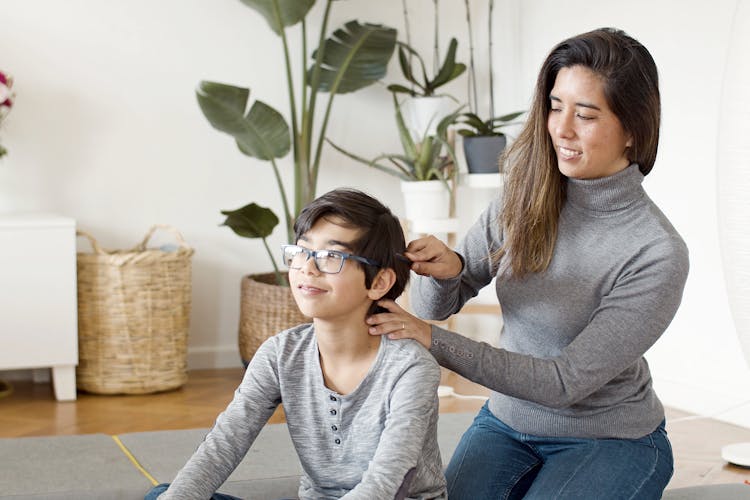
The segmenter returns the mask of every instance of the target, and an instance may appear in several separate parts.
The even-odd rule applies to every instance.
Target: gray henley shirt
[[[299,490],[300,499],[347,499],[354,500],[393,499],[410,471],[414,468],[407,488],[408,498],[417,499],[445,498],[446,485],[437,440],[439,366],[426,349],[415,341],[392,341],[383,335],[377,356],[368,373],[355,390],[344,396],[327,388],[323,380],[314,328],[308,323],[280,333],[264,342],[254,356],[232,400],[198,448],[160,499],[207,499],[221,486],[247,453],[256,437],[279,404],[283,402],[289,432],[303,469]]]

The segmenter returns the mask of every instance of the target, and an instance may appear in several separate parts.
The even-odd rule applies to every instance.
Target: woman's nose
[[[575,135],[573,124],[573,115],[568,113],[562,112],[555,116],[554,123],[554,132],[558,137],[565,138],[569,138]]]

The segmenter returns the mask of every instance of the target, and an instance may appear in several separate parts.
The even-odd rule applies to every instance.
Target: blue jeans
[[[145,496],[144,500],[156,500],[158,496],[168,489],[170,483],[163,483],[153,487]],[[214,493],[209,500],[243,500],[236,497],[225,494],[218,493]]]
[[[163,483],[153,487],[145,496],[144,500],[156,500],[159,495],[168,489],[170,483]],[[210,500],[241,500],[243,499],[226,494],[219,493],[217,492],[212,495]],[[283,500],[293,500],[291,499],[280,499]]]
[[[448,496],[451,500],[518,499],[609,499],[659,499],[673,473],[673,455],[663,422],[650,434],[638,439],[599,439],[540,437],[516,432],[493,415],[485,404],[461,439],[447,467]]]

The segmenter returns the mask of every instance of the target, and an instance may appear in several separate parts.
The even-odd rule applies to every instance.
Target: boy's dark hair
[[[328,192],[315,199],[301,211],[294,224],[295,239],[299,240],[321,218],[337,217],[344,227],[361,230],[361,236],[352,245],[352,253],[378,262],[382,268],[390,268],[395,271],[396,280],[393,286],[384,297],[394,300],[400,296],[409,280],[411,266],[396,255],[403,256],[406,246],[402,227],[399,221],[388,208],[374,198],[359,190],[348,188],[340,188]],[[358,263],[364,270],[366,288],[370,288],[379,268]],[[369,313],[374,312],[374,306]]]

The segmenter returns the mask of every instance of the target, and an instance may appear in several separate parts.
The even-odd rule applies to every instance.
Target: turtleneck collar
[[[641,185],[644,177],[637,164],[633,163],[621,171],[607,177],[595,179],[567,179],[566,196],[567,201],[573,205],[582,208],[602,212],[613,212],[624,208],[643,197],[644,191]]]

